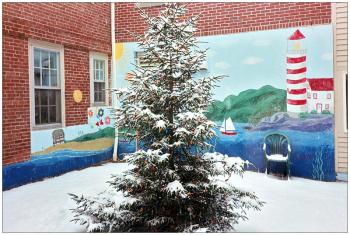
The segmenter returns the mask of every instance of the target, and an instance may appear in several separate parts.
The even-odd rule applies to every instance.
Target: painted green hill
[[[101,138],[109,138],[107,137],[114,138],[115,136],[115,129],[111,127],[107,127],[105,128],[100,130],[96,132],[83,135],[75,139],[66,142],[80,142],[93,140]]]
[[[226,118],[230,117],[235,122],[248,123],[252,123],[254,124],[260,121],[261,118],[272,115],[277,112],[286,112],[286,91],[282,89],[275,88],[269,85],[265,85],[259,89],[251,89],[240,92],[237,96],[233,95],[229,95],[222,101],[214,101],[208,108],[206,115],[210,120],[217,121],[222,121]]]

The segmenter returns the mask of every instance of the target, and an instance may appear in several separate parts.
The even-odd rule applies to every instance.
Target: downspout
[[[115,88],[117,87],[116,68],[116,63],[115,65],[116,60],[115,55],[115,4],[113,1],[111,4],[111,41],[112,49],[111,68],[111,73],[112,87]],[[117,153],[118,147],[118,127],[116,121],[115,124],[115,135],[114,146],[113,157],[113,161],[118,161],[118,157]],[[111,93],[112,97],[112,106],[117,109],[117,96]]]

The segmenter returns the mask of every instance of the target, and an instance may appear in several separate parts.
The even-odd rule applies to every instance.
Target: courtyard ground
[[[253,172],[246,172],[243,178],[231,177],[237,186],[256,192],[260,199],[266,202],[261,211],[248,211],[249,220],[241,222],[236,228],[237,232],[347,232],[347,183],[341,182],[322,182],[292,177],[289,181]],[[125,163],[109,163],[102,166],[92,167],[79,171],[74,171],[61,176],[26,185],[3,192],[3,232],[85,232],[85,227],[70,222],[72,215],[70,211],[75,205],[68,195],[70,193],[93,195],[106,189],[106,183],[110,178],[110,174],[119,174],[129,166]]]

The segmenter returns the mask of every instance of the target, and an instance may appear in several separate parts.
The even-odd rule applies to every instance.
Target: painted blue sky
[[[222,100],[229,95],[237,95],[242,91],[253,88],[256,89],[266,85],[271,85],[275,87],[285,89],[287,38],[298,28],[306,37],[304,41],[307,52],[307,78],[326,78],[333,77],[333,66],[332,25],[322,25],[324,26],[303,27],[273,30],[242,33],[236,34],[200,37],[200,41],[207,42],[200,45],[204,48],[209,48],[207,55],[208,71],[202,75],[227,75],[228,77],[221,81],[218,88],[216,88],[214,99]],[[134,53],[137,49],[137,43],[124,43],[124,55],[121,60],[117,62],[117,87],[126,87],[128,82],[124,80],[125,74],[134,68],[131,63],[134,63]]]
[[[222,100],[227,96],[232,94],[235,95],[244,90],[252,88],[256,89],[268,84],[285,90],[287,38],[298,28],[305,36],[304,43],[307,50],[307,78],[318,78],[333,77],[332,27],[328,25],[325,26],[303,27],[264,31],[225,35],[201,37],[201,41],[208,42],[202,46],[210,48],[207,55],[208,67],[208,73],[211,75],[218,75],[222,74],[230,76],[221,82],[215,93],[215,99]]]

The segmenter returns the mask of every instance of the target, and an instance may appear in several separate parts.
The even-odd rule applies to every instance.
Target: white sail
[[[224,120],[221,127],[220,126],[220,131],[222,132],[231,131],[235,131],[235,128],[233,123],[230,117],[228,119]]]
[[[230,117],[227,119],[226,120],[226,131],[235,131],[235,128],[233,123]]]

